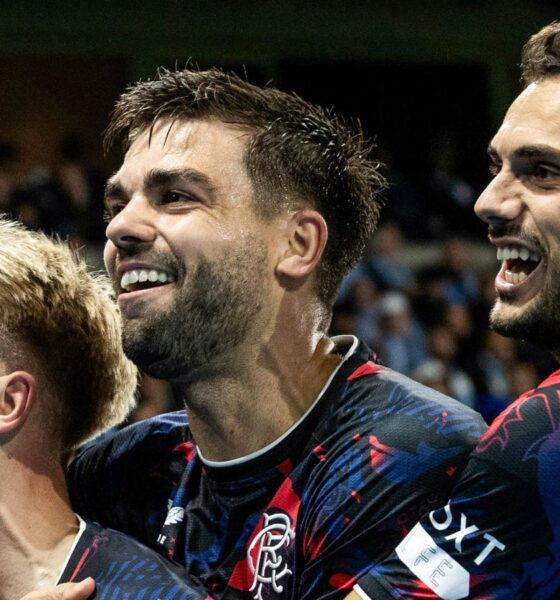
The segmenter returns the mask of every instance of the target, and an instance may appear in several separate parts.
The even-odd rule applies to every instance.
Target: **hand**
[[[21,600],[87,600],[93,593],[95,589],[95,584],[93,578],[90,577],[78,583],[67,583],[61,584],[53,588],[39,592],[32,592],[24,596]]]

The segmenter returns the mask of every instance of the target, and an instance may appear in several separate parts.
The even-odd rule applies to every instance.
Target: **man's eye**
[[[547,179],[556,178],[560,177],[560,170],[556,168],[540,164],[536,164],[530,172],[530,176],[540,179]]]
[[[188,202],[194,200],[193,197],[188,194],[182,192],[174,191],[168,191],[163,194],[162,199],[162,203]]]

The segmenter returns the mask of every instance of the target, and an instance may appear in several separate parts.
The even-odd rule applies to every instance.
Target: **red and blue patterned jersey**
[[[480,600],[530,599],[539,600],[560,598],[560,371],[556,371],[535,389],[523,395],[497,417],[474,451],[452,494],[450,502],[444,507],[429,513],[416,525],[388,559],[377,565],[360,581],[356,590],[363,598],[434,599],[457,600],[468,597]]]
[[[202,589],[197,589],[194,583],[186,584],[183,569],[162,557],[138,542],[118,531],[103,528],[97,524],[86,521],[81,521],[80,531],[58,583],[80,581],[89,576],[93,577],[96,583],[94,598],[98,600],[148,600],[152,599],[171,600],[203,600],[209,598]]]
[[[481,418],[467,407],[378,364],[367,347],[354,338],[337,338],[338,351],[347,355],[307,413],[276,442],[249,456],[222,463],[206,462],[198,452],[183,412],[163,416],[129,427],[101,445],[87,449],[71,466],[70,481],[73,503],[78,512],[131,535],[185,566],[185,575],[202,584],[213,598],[266,600],[279,599],[315,600],[344,597],[371,564],[387,556],[421,515],[445,502],[458,475],[485,428]]]

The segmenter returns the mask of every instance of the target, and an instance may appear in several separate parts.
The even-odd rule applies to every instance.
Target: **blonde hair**
[[[131,407],[137,379],[135,366],[124,356],[121,344],[121,329],[118,311],[113,301],[110,284],[102,274],[88,274],[85,263],[76,257],[64,243],[53,241],[43,234],[25,230],[22,225],[0,217],[0,356],[7,364],[17,368],[38,362],[50,393],[40,394],[49,398],[49,406],[40,405],[46,419],[47,437],[54,437],[63,451],[69,451],[124,419]],[[26,357],[29,350],[34,357]]]

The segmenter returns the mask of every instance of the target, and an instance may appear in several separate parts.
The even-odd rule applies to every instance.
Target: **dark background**
[[[100,137],[116,95],[129,83],[153,76],[157,65],[182,66],[189,60],[201,66],[217,65],[246,74],[250,81],[296,91],[308,98],[360,119],[369,133],[390,152],[396,165],[414,178],[425,172],[438,139],[451,137],[460,158],[460,172],[475,185],[483,185],[486,175],[485,147],[518,89],[520,48],[531,33],[560,16],[559,2],[520,0],[433,0],[421,2],[394,0],[300,2],[292,1],[130,1],[51,2],[2,0],[0,16],[0,140],[15,143],[21,151],[19,166],[23,171],[38,164],[53,166],[60,137],[70,131],[84,134],[91,163],[108,170],[115,167],[118,157],[102,157]]]

